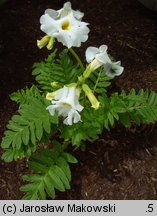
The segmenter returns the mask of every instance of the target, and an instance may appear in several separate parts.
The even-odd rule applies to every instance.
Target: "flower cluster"
[[[48,9],[46,10],[44,15],[41,16],[40,20],[41,26],[41,30],[47,34],[50,38],[55,38],[64,45],[69,48],[74,47],[79,47],[81,46],[81,42],[85,42],[88,38],[89,28],[87,27],[88,23],[84,22],[81,21],[84,14],[79,11],[76,11],[71,8],[71,4],[72,3],[68,2],[64,4],[63,8],[57,11],[56,10]],[[38,43],[39,45],[39,40]]]
[[[51,100],[51,105],[46,108],[50,113],[53,116],[57,110],[59,116],[61,116],[64,118],[63,123],[67,125],[71,125],[74,123],[78,123],[81,119],[80,113],[84,107],[79,103],[81,91],[87,97],[91,104],[91,107],[95,109],[95,110],[99,108],[100,104],[96,97],[86,82],[92,73],[100,67],[103,67],[106,75],[112,78],[121,75],[124,69],[121,65],[121,61],[113,62],[107,52],[108,47],[106,45],[102,45],[98,48],[94,47],[88,47],[85,53],[87,63],[89,63],[85,69],[80,59],[76,53],[72,49],[72,47],[80,47],[82,42],[87,41],[89,32],[88,23],[82,21],[84,13],[72,9],[70,1],[64,4],[62,9],[58,10],[47,9],[40,19],[41,29],[46,35],[42,39],[37,41],[37,44],[40,49],[46,46],[49,50],[53,48],[55,39],[60,42],[69,49],[76,59],[80,65],[83,70],[82,76],[78,77],[78,82],[71,86],[68,82],[66,87],[65,86],[52,93],[47,93],[46,99]]]

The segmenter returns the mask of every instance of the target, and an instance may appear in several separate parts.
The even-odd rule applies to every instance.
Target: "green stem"
[[[100,70],[100,71],[97,78],[93,91],[93,93],[94,93],[96,89],[99,82],[100,76],[102,72],[102,70]]]
[[[82,70],[84,70],[85,69],[81,60],[75,51],[71,48],[69,50],[71,53],[75,58],[79,64]]]

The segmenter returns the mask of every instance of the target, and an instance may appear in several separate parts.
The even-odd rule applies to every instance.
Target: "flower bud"
[[[46,99],[51,101],[51,99],[52,101],[57,93],[57,91],[53,91],[55,92],[47,93],[46,98]]]
[[[47,35],[45,36],[40,40],[37,40],[37,45],[39,49],[41,49],[47,45],[49,41],[49,38],[51,38]]]
[[[39,49],[41,49],[46,46],[48,50],[51,50],[53,48],[54,42],[55,41],[53,37],[47,35],[45,36],[40,40],[37,40],[37,45]]]
[[[56,81],[55,81],[51,83],[51,86],[54,88],[60,88],[60,86],[58,82]]]
[[[48,50],[51,50],[53,47],[55,40],[55,38],[51,37],[50,36],[49,41],[46,47],[47,47]]]
[[[96,98],[92,91],[87,84],[83,84],[82,87],[83,91],[84,91],[86,96],[87,96],[89,100],[92,105],[91,107],[95,109],[98,109],[100,105],[100,104]]]

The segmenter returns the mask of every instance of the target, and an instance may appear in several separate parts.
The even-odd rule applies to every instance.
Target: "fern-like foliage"
[[[104,96],[103,98],[99,97],[100,102],[101,100],[102,111],[101,115],[103,116],[105,128],[109,130],[110,126],[114,128],[115,122],[115,121],[120,120],[120,121],[126,128],[130,127],[132,122],[135,122],[138,126],[139,124],[140,126],[141,122],[149,123],[154,123],[157,119],[157,93],[153,92],[150,92],[142,90],[137,93],[133,88],[127,95],[123,90],[120,94],[116,93],[112,94],[111,97]]]
[[[81,73],[81,69],[80,68],[77,64],[73,64],[72,60],[69,58],[68,54],[68,50],[64,50],[59,56],[59,58],[55,58],[56,54],[56,51],[49,55],[49,56],[44,62],[36,63],[34,65],[32,74],[34,75],[36,80],[39,84],[40,88],[45,91],[51,92],[55,90],[57,89],[50,84],[53,82],[58,82],[59,84],[59,88],[63,87],[66,84],[72,83],[77,81],[78,77]]]
[[[128,118],[136,122],[136,124],[140,125],[141,122],[147,123],[147,124],[151,123],[155,123],[157,119],[157,93],[153,92],[154,91],[149,92],[148,90],[144,91],[145,90],[140,90],[137,94],[134,88],[128,95],[123,91],[120,96],[120,99],[125,102],[126,109],[128,116]],[[123,124],[123,118],[125,123],[125,117],[121,116],[120,115],[120,120]]]
[[[104,67],[100,67],[100,68],[92,73],[87,81],[87,83],[89,86],[93,91],[94,94],[94,92],[96,93],[100,93],[102,94],[106,92],[106,88],[110,86],[111,84],[110,80],[112,80],[112,78],[108,77],[106,74]]]
[[[33,174],[24,175],[22,179],[29,182],[29,183],[21,187],[20,190],[26,192],[26,195],[22,198],[28,200],[33,200],[40,199],[45,200],[47,195],[53,199],[55,198],[55,191],[56,189],[62,192],[63,192],[67,189],[70,189],[71,173],[70,168],[68,163],[77,163],[77,161],[75,157],[70,154],[63,151],[60,144],[57,141],[54,145],[54,146],[53,150],[44,149],[39,152],[39,154],[33,155],[31,156],[30,161],[28,164],[29,166],[34,172]]]
[[[52,117],[46,109],[46,101],[45,103],[42,101],[36,98],[32,97],[29,98],[29,103],[27,104],[22,104],[20,107],[19,111],[19,115],[14,115],[7,125],[7,129],[4,134],[6,134],[5,135],[2,141],[1,146],[5,151],[1,158],[8,162],[9,162],[13,160],[13,159],[17,160],[19,158],[26,156],[30,156],[31,152],[35,151],[37,147],[36,145],[36,141],[40,141],[43,136],[44,133],[49,134],[56,130],[56,125],[58,121],[57,115],[56,115]]]
[[[17,91],[18,92],[12,92],[14,93],[10,94],[10,98],[11,100],[17,102],[15,103],[23,104],[27,103],[28,105],[30,98],[31,97],[32,97],[36,98],[40,100],[41,99],[41,95],[39,89],[34,85],[30,88],[26,87],[26,89],[22,89]]]
[[[68,126],[62,125],[61,129],[61,133],[60,137],[65,139],[72,143],[73,147],[75,145],[79,147],[83,142],[84,141],[89,140],[87,141],[92,141],[98,139],[98,135],[100,135],[103,129],[103,118],[101,115],[101,109],[99,110],[95,110],[89,106],[91,105],[89,104],[88,103],[88,108],[84,109],[81,114],[81,116],[82,122],[76,123],[78,124],[73,124],[72,126]]]

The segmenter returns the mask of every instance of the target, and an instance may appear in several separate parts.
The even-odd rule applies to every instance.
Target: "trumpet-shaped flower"
[[[71,125],[80,121],[81,121],[81,117],[79,113],[80,112],[83,110],[83,106],[80,105],[78,99],[79,99],[77,93],[76,87],[73,87],[69,88],[65,86],[63,88],[59,90],[55,93],[54,100],[51,101],[52,105],[48,106],[47,109],[53,117],[56,111],[58,111],[58,115],[61,116],[66,117],[63,122],[63,123],[67,125]]]
[[[111,63],[111,61],[107,53],[107,48],[109,48],[105,45],[101,45],[99,48],[93,47],[88,47],[85,54],[87,62],[90,63],[86,69],[83,75],[85,77],[83,78],[88,78],[93,71],[97,69],[101,66],[107,63]]]
[[[65,13],[66,10],[64,9],[60,9],[62,10],[56,18],[53,13],[47,12],[43,15],[41,16],[40,20],[41,26],[41,30],[46,33],[46,34],[55,38],[64,45],[69,48],[73,47],[79,47],[81,46],[81,42],[85,42],[88,38],[89,28],[86,26],[89,24],[81,21],[77,20],[75,14],[71,8],[71,12],[69,12]],[[64,15],[61,14],[63,13]]]
[[[86,59],[88,63],[90,63],[94,60],[96,59],[99,62],[103,64],[106,64],[108,62],[110,63],[111,61],[107,53],[107,51],[108,47],[106,45],[102,45],[98,48],[94,47],[88,47],[85,54],[86,55]]]
[[[121,75],[124,69],[125,68],[121,66],[121,62],[119,61],[117,62],[113,62],[110,64],[106,63],[108,64],[104,65],[104,67],[106,71],[106,73],[109,77],[114,78],[116,76],[117,76]]]
[[[51,17],[56,20],[64,17],[70,14],[71,13],[73,13],[73,16],[78,20],[82,20],[82,18],[84,15],[84,13],[83,13],[78,10],[76,11],[72,9],[71,4],[70,2],[66,2],[63,6],[63,8],[59,10],[57,10],[49,9],[45,10],[45,14],[47,14]]]
[[[84,77],[87,78],[88,78],[92,71],[96,70],[98,68],[103,65],[106,71],[106,73],[109,77],[114,78],[116,76],[120,76],[124,69],[125,68],[121,66],[121,62],[120,61],[116,62],[112,62],[107,53],[107,46],[105,45],[103,45],[98,48],[94,47],[91,47],[87,48],[86,53],[86,59],[88,63],[90,63],[84,73]]]

